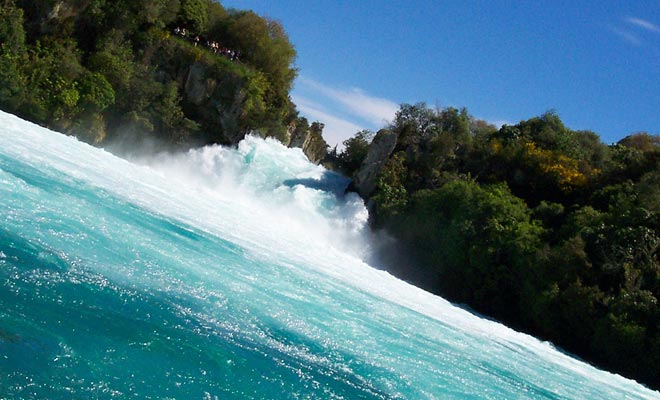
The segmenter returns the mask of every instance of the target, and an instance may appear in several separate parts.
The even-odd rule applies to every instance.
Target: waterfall
[[[660,395],[628,379],[595,368],[555,349],[552,345],[474,315],[442,299],[410,285],[367,263],[375,240],[367,228],[367,210],[355,194],[344,194],[347,179],[308,162],[300,150],[287,148],[274,141],[249,136],[234,149],[213,146],[182,153],[125,159],[0,112],[0,395],[7,398],[81,398],[273,399],[304,398],[335,399],[443,399],[447,398],[528,399],[659,399]]]

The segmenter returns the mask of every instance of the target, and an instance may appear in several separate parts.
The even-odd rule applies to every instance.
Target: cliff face
[[[367,155],[355,177],[354,186],[357,191],[363,198],[367,199],[373,193],[376,188],[376,179],[380,171],[392,153],[397,143],[398,135],[394,132],[382,128],[376,135],[369,147]]]
[[[318,164],[322,162],[327,156],[328,145],[321,134],[325,124],[314,122],[308,127],[304,124],[294,124],[289,130],[289,135],[290,139],[287,145],[292,148],[294,147],[301,148],[303,152],[311,162]]]
[[[185,82],[183,86],[183,106],[186,114],[208,131],[213,142],[232,145],[237,143],[245,137],[247,131],[241,127],[241,119],[246,98],[243,92],[243,78],[232,74],[212,75],[208,66],[200,62],[196,62],[189,67],[185,76]]]
[[[187,69],[184,75],[183,93],[184,97],[184,107],[187,115],[194,116],[194,120],[204,127],[215,132],[214,141],[230,145],[234,145],[241,141],[249,131],[241,127],[241,119],[246,98],[244,94],[244,82],[242,78],[231,74],[213,75],[210,67],[200,62],[196,62]],[[291,148],[300,148],[312,163],[320,164],[326,157],[328,146],[322,135],[324,124],[316,122],[309,125],[304,121],[297,120],[292,122],[284,138],[280,138],[284,144]]]

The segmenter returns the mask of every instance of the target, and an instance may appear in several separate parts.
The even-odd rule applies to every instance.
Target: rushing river
[[[659,399],[660,395],[634,382],[600,370],[553,349],[552,345],[475,316],[365,263],[375,242],[366,228],[367,211],[356,194],[343,195],[347,180],[307,162],[303,154],[272,141],[248,137],[235,149],[210,147],[182,154],[127,160],[0,112],[0,398],[71,399],[109,398],[172,399]]]

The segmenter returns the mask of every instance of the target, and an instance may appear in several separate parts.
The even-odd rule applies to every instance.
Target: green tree
[[[554,292],[547,300],[547,307],[540,316],[544,327],[560,345],[565,346],[570,349],[578,349],[582,352],[589,351],[590,344],[597,330],[596,325],[602,316],[604,311],[603,306],[605,296],[596,285],[585,285],[578,279],[566,287]]]
[[[129,104],[135,96],[132,92],[131,84],[134,79],[136,67],[133,60],[133,54],[130,42],[126,40],[124,36],[120,31],[112,30],[105,35],[98,43],[98,51],[90,55],[88,62],[88,67],[91,71],[99,73],[109,82],[116,94],[116,103],[119,109],[125,110],[129,108]]]
[[[81,101],[82,101],[84,109],[90,111],[101,112],[115,103],[115,93],[113,88],[104,75],[96,72],[85,73],[80,82]]]
[[[576,149],[576,140],[572,131],[567,128],[556,113],[555,111],[549,111],[539,116],[525,121],[521,121],[517,126],[520,131],[522,136],[535,143],[541,149],[558,152],[571,157],[575,156],[574,152]]]
[[[511,194],[504,185],[482,187],[470,180],[454,180],[432,191],[424,190],[416,192],[401,217],[401,235],[427,268],[434,268],[433,287],[454,300],[470,304],[481,311],[515,321],[514,314],[522,311],[521,296],[533,282],[532,273],[534,255],[539,248],[542,229],[530,219],[530,212],[522,201]]]
[[[258,85],[264,89],[264,99],[265,111],[262,119],[267,121],[265,125],[273,126],[279,123],[280,127],[275,131],[283,131],[286,127],[284,122],[289,116],[290,104],[289,91],[297,72],[293,65],[296,54],[295,50],[281,24],[275,21],[263,18],[251,11],[231,13],[227,19],[226,36],[221,39],[227,46],[240,53],[240,60],[254,68],[264,76],[266,85]]]
[[[212,2],[208,8],[208,12],[207,31],[208,35],[216,40],[220,40],[227,36],[227,27],[229,15],[227,11],[219,2]]]
[[[180,10],[181,16],[181,21],[188,29],[197,34],[201,34],[206,32],[208,19],[208,13],[211,2],[208,0],[181,0],[181,6]]]
[[[338,166],[342,172],[348,176],[353,176],[357,171],[366,157],[368,152],[368,147],[374,136],[374,132],[369,130],[363,130],[358,132],[352,137],[343,142],[344,150],[338,155]]]
[[[30,52],[28,62],[24,69],[26,76],[27,87],[30,93],[28,117],[45,124],[50,124],[56,128],[66,130],[77,115],[81,110],[79,106],[80,94],[78,81],[85,71],[80,64],[80,55],[75,44],[72,40],[52,40],[43,43],[37,42]]]
[[[619,145],[637,149],[643,152],[660,151],[660,136],[656,135],[651,135],[645,132],[639,132],[634,134],[627,136],[618,142]]]
[[[0,35],[0,106],[12,110],[18,109],[22,103],[26,88],[25,78],[21,67],[26,58],[25,33],[23,26],[23,10],[15,6],[15,2],[11,0],[4,0],[0,2]]]
[[[427,107],[426,103],[418,103],[413,105],[409,104],[402,104],[396,114],[394,120],[389,128],[392,131],[397,133],[398,137],[396,150],[404,150],[408,152],[409,156],[416,157],[420,150],[419,147],[423,138],[427,137],[435,128],[435,116],[433,110]]]
[[[450,134],[456,143],[462,146],[466,146],[470,144],[472,137],[470,131],[470,117],[465,107],[460,110],[453,107],[449,107],[437,112],[436,113],[436,120],[440,131]]]
[[[405,163],[406,156],[404,152],[397,152],[385,163],[376,180],[376,191],[372,198],[374,206],[374,218],[377,223],[383,224],[399,214],[407,204],[408,200],[408,192],[404,184],[408,172]]]
[[[11,52],[15,54],[22,54],[25,50],[25,32],[23,26],[23,10],[17,7],[14,0],[0,0],[0,21],[3,21],[0,25],[0,48],[4,52]]]
[[[295,50],[282,26],[279,22],[263,18],[252,12],[241,12],[231,15],[228,28],[229,44],[241,52],[241,58],[263,72],[272,86],[273,95],[282,95],[288,92],[296,75],[296,70],[292,67],[296,54]]]
[[[153,25],[161,29],[165,28],[174,21],[182,6],[181,1],[179,0],[144,0],[134,3],[141,8],[137,11],[137,16],[143,20],[147,24]],[[186,0],[182,2],[186,5]]]

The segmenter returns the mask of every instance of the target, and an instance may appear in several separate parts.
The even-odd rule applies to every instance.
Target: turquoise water
[[[470,314],[366,264],[373,239],[366,229],[366,210],[357,196],[337,196],[347,181],[307,162],[300,151],[287,149],[274,142],[249,137],[235,150],[213,147],[178,155],[162,155],[130,162],[0,112],[0,398],[309,399],[415,399],[476,398],[509,399],[658,399],[660,395],[624,378],[601,371],[556,351],[551,345]]]

